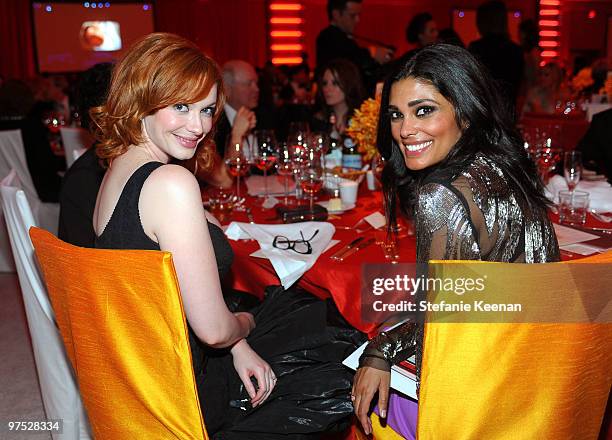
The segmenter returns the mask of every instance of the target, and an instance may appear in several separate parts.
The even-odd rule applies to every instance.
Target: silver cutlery
[[[375,238],[371,238],[359,244],[358,245],[353,247],[336,259],[339,261],[343,261],[353,254],[366,247],[367,247],[375,242]]]
[[[333,254],[330,258],[337,260],[339,260],[342,255],[350,250],[357,245],[363,240],[364,240],[364,237],[358,237],[349,243]]]

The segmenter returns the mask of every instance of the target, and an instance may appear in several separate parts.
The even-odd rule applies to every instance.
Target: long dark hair
[[[525,200],[525,206],[534,212],[544,209],[549,202],[544,195],[544,189],[534,164],[527,156],[522,139],[513,123],[509,106],[505,105],[493,80],[486,69],[465,49],[450,44],[435,44],[422,49],[404,64],[398,67],[386,80],[382,91],[381,108],[378,124],[377,147],[386,162],[382,178],[388,224],[394,224],[397,200],[402,211],[409,216],[413,214],[418,188],[425,177],[452,181],[473,162],[477,154],[481,154],[497,165],[510,185],[517,189],[514,196]],[[457,125],[462,128],[462,135],[444,160],[436,165],[420,171],[412,171],[407,168],[400,148],[391,136],[390,116],[388,110],[391,86],[395,83],[409,77],[431,84],[451,103],[454,109]]]
[[[317,100],[325,121],[329,121],[329,118],[333,109],[325,103],[323,95],[323,87],[322,85],[324,73],[329,70],[343,92],[345,96],[345,100],[348,108],[347,111],[345,123],[351,118],[355,109],[359,107],[365,98],[366,94],[360,73],[357,67],[351,62],[345,59],[334,59],[325,65],[321,72],[317,89]]]

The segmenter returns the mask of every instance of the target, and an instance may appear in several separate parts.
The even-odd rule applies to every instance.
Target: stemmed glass
[[[250,165],[244,155],[243,146],[239,143],[231,144],[231,147],[226,148],[225,163],[231,176],[236,177],[236,203],[234,206],[234,211],[243,211],[242,200],[240,196],[240,178],[248,172]]]
[[[309,133],[308,126],[306,122],[291,122],[289,126],[288,135],[287,141],[288,145],[294,149],[299,147],[300,149],[302,148],[307,149],[309,142]]]
[[[554,170],[557,164],[560,160],[562,156],[562,149],[552,144],[558,142],[558,137],[555,132],[556,127],[550,127],[545,130],[540,130],[536,129],[535,150],[535,155],[536,164],[542,180],[545,185],[548,183],[548,179],[550,172]],[[554,133],[556,138],[554,138],[550,135]]]
[[[328,153],[329,148],[330,144],[328,134],[324,132],[313,132],[310,137],[310,142],[308,148],[314,151],[321,156],[324,169],[325,167],[325,157]]]
[[[564,175],[569,191],[573,193],[580,180],[581,174],[582,165],[581,156],[581,152],[577,151],[569,151],[564,153]]]
[[[278,175],[282,176],[284,181],[284,205],[287,206],[289,205],[288,193],[289,189],[289,179],[293,172],[293,164],[291,156],[291,152],[286,143],[282,143],[278,148],[278,160],[276,165]]]
[[[309,195],[309,210],[311,214],[314,213],[314,195],[322,189],[323,185],[323,168],[321,162],[321,156],[312,151],[310,151],[307,158],[302,167],[300,178],[300,186],[305,193]]]
[[[273,131],[269,130],[258,130],[255,134],[257,142],[257,148],[255,156],[255,163],[256,167],[264,172],[264,203],[269,197],[267,174],[268,170],[277,162],[277,145],[275,136]]]

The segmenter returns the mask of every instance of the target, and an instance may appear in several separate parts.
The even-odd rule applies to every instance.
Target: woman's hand
[[[244,339],[234,345],[231,351],[233,358],[234,367],[242,381],[251,399],[251,403],[254,408],[264,402],[269,396],[276,384],[277,379],[269,364],[262,359],[255,353]],[[254,384],[250,381],[253,375],[257,381],[258,388],[256,391]]]
[[[368,414],[373,397],[378,391],[378,404],[381,418],[386,418],[390,383],[390,372],[370,367],[362,367],[358,369],[354,378],[351,396],[354,407],[354,411],[367,435],[372,434],[372,427],[370,418]]]

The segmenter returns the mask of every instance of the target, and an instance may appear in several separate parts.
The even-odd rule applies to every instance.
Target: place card
[[[561,225],[557,224],[553,224],[557,238],[559,246],[563,246],[571,244],[580,243],[600,238],[600,236],[592,234],[579,230]]]
[[[363,219],[375,229],[378,229],[386,225],[386,219],[384,215],[378,211],[367,216]]]

